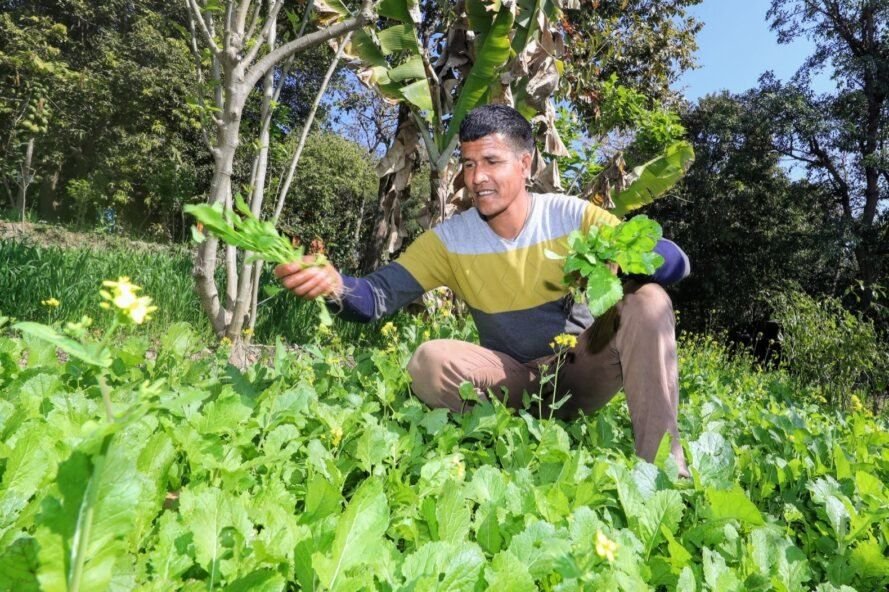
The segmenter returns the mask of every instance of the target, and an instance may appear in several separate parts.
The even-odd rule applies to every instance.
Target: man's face
[[[525,181],[530,169],[531,155],[526,152],[516,153],[510,143],[500,133],[485,136],[477,140],[460,143],[464,182],[478,211],[487,218],[493,218],[507,210],[525,190]]]

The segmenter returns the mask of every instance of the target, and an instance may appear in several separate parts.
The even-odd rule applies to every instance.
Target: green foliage
[[[325,255],[318,255],[310,262],[303,260],[304,247],[293,247],[289,240],[278,233],[273,222],[257,219],[241,196],[237,195],[234,200],[239,214],[229,209],[224,209],[221,204],[210,204],[189,205],[184,208],[184,212],[192,215],[206,228],[224,242],[245,251],[245,262],[266,261],[279,264],[288,263],[298,263],[304,268],[328,265]],[[333,321],[327,309],[324,297],[319,296],[315,299],[321,324],[327,326],[331,325]],[[204,236],[199,228],[193,228],[193,234],[197,242],[203,242]]]
[[[694,152],[692,147],[688,142],[680,141],[667,145],[663,152],[652,159],[634,168],[630,176],[631,181],[629,186],[612,198],[615,206],[609,212],[618,217],[623,217],[629,212],[640,208],[651,203],[657,198],[662,196],[669,190],[684,176],[694,160]]]
[[[284,237],[278,233],[273,222],[257,219],[239,193],[235,196],[236,212],[230,209],[224,209],[222,204],[202,204],[185,206],[184,212],[195,217],[200,225],[192,230],[197,243],[205,240],[201,227],[205,228],[217,237],[230,245],[249,252],[253,260],[264,260],[280,264],[301,261],[305,250],[301,247],[296,248]]]
[[[820,390],[830,403],[846,408],[850,406],[851,396],[856,392],[874,396],[884,393],[889,385],[889,351],[886,344],[877,333],[872,322],[846,308],[839,299],[828,297],[813,298],[801,292],[785,292],[776,295],[773,301],[774,313],[782,331],[781,354],[788,371],[805,383]]]
[[[375,207],[378,180],[372,160],[358,145],[332,133],[317,133],[309,136],[280,218],[281,227],[298,236],[301,242],[307,245],[317,238],[323,239],[327,255],[341,269],[354,268],[359,258],[361,232],[370,230],[370,226],[363,217]],[[412,185],[423,187],[419,180]],[[281,159],[283,168],[285,159]]]
[[[771,313],[770,295],[793,283],[828,293],[845,284],[849,274],[843,245],[835,233],[840,229],[824,219],[822,212],[830,206],[830,199],[823,191],[804,180],[792,180],[780,164],[780,156],[772,146],[773,121],[758,114],[750,94],[736,95],[725,93],[703,98],[682,117],[695,153],[695,161],[673,190],[671,199],[656,200],[644,211],[663,225],[665,234],[683,248],[692,263],[692,274],[670,290],[677,309],[681,310],[680,326],[695,331],[731,330],[737,325],[767,320]]]
[[[409,394],[405,365],[413,348],[430,337],[461,337],[455,326],[435,317],[388,330],[384,348],[359,347],[329,332],[299,352],[287,353],[279,342],[268,363],[240,371],[227,364],[225,354],[200,354],[201,342],[187,325],[171,326],[150,357],[130,355],[127,343],[112,346],[108,385],[121,419],[105,423],[91,366],[75,358],[61,362],[39,342],[0,337],[0,508],[0,590],[214,589],[419,589],[600,590],[877,590],[887,585],[887,435],[885,419],[821,408],[798,395],[786,374],[754,372],[709,340],[687,341],[680,345],[681,428],[692,477],[680,480],[668,454],[649,464],[634,457],[630,423],[623,400],[569,424],[483,402],[461,415],[427,408]]]
[[[575,299],[585,301],[594,317],[599,317],[623,298],[623,289],[620,280],[609,265],[616,264],[623,273],[651,275],[664,262],[663,257],[652,251],[662,236],[661,227],[643,214],[615,226],[592,226],[585,235],[575,230],[568,237],[569,251],[564,265],[565,281],[572,289]],[[563,258],[555,254],[547,254],[556,258]]]
[[[649,159],[658,154],[666,147],[680,140],[686,135],[686,131],[675,112],[662,108],[649,108],[650,99],[641,93],[619,83],[616,75],[601,82],[600,114],[589,127],[595,135],[617,132],[633,132],[634,138],[629,150],[634,159]]]
[[[586,120],[594,119],[598,108],[596,90],[600,81],[616,76],[622,83],[658,103],[669,102],[676,94],[672,87],[681,73],[695,66],[696,36],[704,24],[690,15],[688,10],[701,0],[597,0],[592,10],[585,6],[578,10],[567,11],[563,26],[566,32],[566,82],[564,90],[567,97],[574,100]]]

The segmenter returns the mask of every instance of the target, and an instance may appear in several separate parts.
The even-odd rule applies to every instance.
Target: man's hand
[[[329,263],[322,265],[313,265],[316,259],[316,255],[308,255],[299,261],[278,265],[274,272],[284,287],[299,297],[306,299],[312,299],[322,296],[338,297],[342,295],[343,285],[342,279],[338,271]]]

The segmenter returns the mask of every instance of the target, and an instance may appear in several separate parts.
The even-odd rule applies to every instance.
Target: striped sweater
[[[532,194],[531,209],[523,230],[514,240],[503,239],[493,231],[474,208],[449,219],[418,237],[396,261],[363,278],[343,277],[345,288],[341,316],[355,321],[371,321],[392,313],[431,289],[445,285],[467,304],[478,329],[481,345],[524,362],[550,354],[548,343],[559,333],[579,334],[594,321],[585,304],[573,302],[563,281],[562,261],[546,257],[545,250],[567,255],[568,235],[575,230],[587,231],[594,224],[615,225],[620,221],[605,210],[577,198],[559,194]],[[651,279],[663,284],[674,283],[689,274],[689,263],[684,253],[671,241],[661,240],[655,249],[665,258],[665,263]]]

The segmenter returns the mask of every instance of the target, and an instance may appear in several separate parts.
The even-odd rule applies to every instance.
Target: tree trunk
[[[40,218],[47,221],[52,221],[58,219],[57,204],[57,197],[58,185],[61,175],[61,167],[57,165],[51,174],[46,175],[40,185],[38,201],[38,210]]]
[[[26,218],[27,195],[27,191],[34,177],[32,166],[35,138],[31,137],[28,142],[26,148],[25,157],[22,164],[17,207],[21,216],[22,231],[23,231]]]

